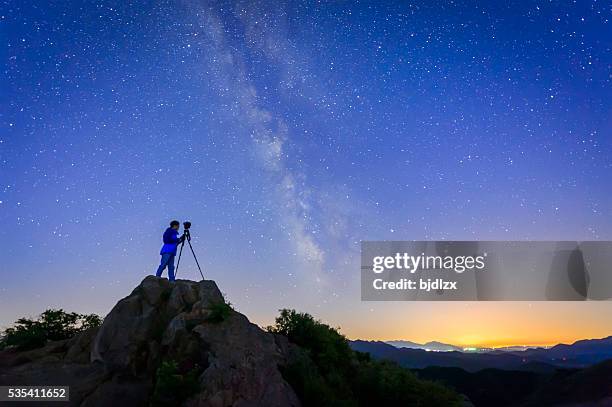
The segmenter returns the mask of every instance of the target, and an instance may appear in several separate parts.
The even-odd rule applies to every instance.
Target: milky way
[[[282,305],[306,310],[358,332],[359,321],[351,316],[356,309],[375,315],[383,306],[359,302],[359,240],[467,239],[514,240],[612,239],[611,39],[610,6],[604,2],[491,2],[490,6],[468,2],[235,2],[193,1],[9,2],[2,3],[1,24],[5,41],[0,144],[0,206],[3,282],[0,289],[0,325],[51,306],[103,313],[157,265],[161,233],[172,218],[193,221],[194,246],[209,278],[215,279],[237,307],[258,321],[269,321]],[[408,315],[417,311],[408,304],[384,305],[385,315]],[[186,258],[182,278],[197,278],[195,264]],[[601,318],[612,310],[600,305]]]

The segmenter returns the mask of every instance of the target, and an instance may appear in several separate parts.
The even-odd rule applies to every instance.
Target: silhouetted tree
[[[421,380],[409,371],[392,362],[373,361],[368,354],[353,351],[350,347],[347,339],[335,329],[315,319],[307,313],[299,313],[294,310],[282,309],[273,326],[266,328],[271,332],[287,336],[289,340],[302,349],[282,371],[285,378],[292,386],[305,406],[370,406],[374,405],[405,406],[449,406],[460,405],[460,397],[449,389],[437,383]]]
[[[98,315],[92,314],[79,314],[72,312],[68,313],[61,309],[48,309],[41,314],[38,319],[22,318],[18,319],[11,327],[6,329],[0,337],[0,350],[9,347],[13,347],[19,350],[25,350],[32,349],[43,346],[49,341],[55,341],[69,338],[85,330],[98,326],[102,323],[102,319]]]

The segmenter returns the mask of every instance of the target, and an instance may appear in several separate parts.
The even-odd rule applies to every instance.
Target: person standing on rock
[[[180,224],[176,219],[170,222],[170,227],[166,229],[163,235],[163,245],[160,251],[161,261],[156,273],[156,277],[160,277],[167,266],[168,270],[169,281],[175,281],[174,269],[175,271],[174,261],[176,254],[178,245],[185,239],[185,235],[179,237],[178,229]]]

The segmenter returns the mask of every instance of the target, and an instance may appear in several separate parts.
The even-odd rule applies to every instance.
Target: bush
[[[228,318],[233,310],[231,303],[223,301],[219,301],[214,303],[210,305],[209,309],[211,313],[207,319],[208,322],[218,323],[223,321]]]
[[[101,325],[102,320],[98,315],[92,314],[87,315],[74,313],[68,313],[60,309],[50,309],[45,311],[35,320],[28,318],[20,318],[15,322],[13,327],[7,328],[0,337],[0,350],[9,347],[13,347],[19,350],[28,350],[43,346],[49,341],[55,341],[69,338],[87,329]]]
[[[197,365],[187,372],[180,372],[176,361],[164,361],[159,366],[156,373],[156,381],[151,402],[151,406],[171,406],[180,405],[184,401],[199,391],[199,385],[198,378],[200,370]]]
[[[302,348],[303,352],[295,357],[290,364],[282,368],[283,375],[294,389],[305,406],[359,406],[382,405],[396,406],[405,405],[432,406],[448,406],[459,405],[459,396],[452,391],[438,384],[418,379],[413,373],[392,362],[371,360],[368,354],[353,351],[348,344],[348,340],[335,329],[316,320],[309,314],[283,309],[274,326],[268,327],[269,331],[287,336],[289,340]]]

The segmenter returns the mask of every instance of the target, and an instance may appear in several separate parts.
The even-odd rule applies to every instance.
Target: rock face
[[[44,348],[21,353],[7,352],[0,353],[0,385],[70,385],[70,405],[89,406],[125,405],[136,406],[176,404],[176,400],[160,390],[159,366],[163,363],[172,363],[178,374],[194,377],[196,387],[180,401],[185,406],[219,407],[226,406],[296,406],[300,404],[293,390],[284,380],[279,369],[287,362],[294,350],[284,337],[265,332],[242,315],[225,305],[223,296],[213,281],[196,282],[181,280],[172,283],[165,279],[149,276],[127,297],[119,301],[108,315],[99,329],[87,331],[69,340],[51,343]]]

